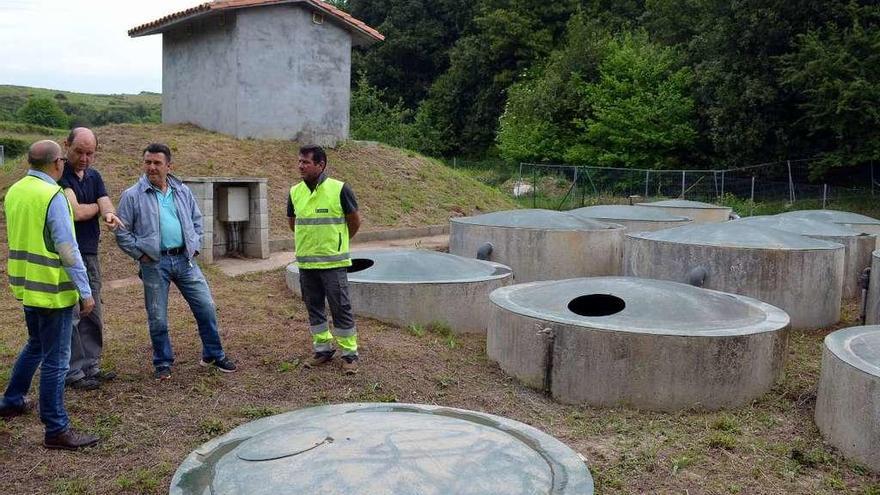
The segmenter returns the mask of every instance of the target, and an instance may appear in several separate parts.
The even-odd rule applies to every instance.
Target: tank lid
[[[732,222],[725,223],[688,225],[652,232],[631,233],[626,235],[636,238],[642,238],[650,240],[685,244],[762,249],[791,250],[807,250],[844,249],[841,244],[803,236],[779,230],[744,223]]]
[[[536,319],[578,326],[625,332],[685,336],[720,336],[753,334],[779,330],[789,324],[789,316],[780,309],[752,298],[705,289],[675,282],[629,277],[592,277],[527,283],[498,288],[490,294],[491,301],[501,308]]]
[[[834,223],[851,224],[857,224],[880,225],[880,220],[868,216],[850,212],[831,210],[797,210],[779,214],[778,216],[789,216],[805,218],[809,218],[826,221]]]
[[[849,327],[833,332],[827,336],[824,341],[826,348],[844,362],[866,373],[880,377],[880,325]]]
[[[804,217],[782,216],[774,215],[776,216],[761,216],[747,217],[733,221],[733,223],[741,223],[775,229],[806,236],[819,236],[848,237],[865,235],[842,224],[838,224]]]
[[[526,495],[541,493],[560,495],[593,495],[593,481],[584,460],[563,443],[535,428],[509,419],[477,412],[430,405],[359,403],[314,407],[268,417],[247,423],[201,446],[184,460],[172,479],[170,493],[176,495],[195,493],[230,494],[324,493],[355,495],[392,494],[399,495],[448,494],[491,495],[495,494]]]
[[[721,209],[730,210],[732,208],[703,202],[677,199],[667,200],[653,202],[641,203],[637,203],[638,206],[657,207],[682,208],[711,209]]]
[[[637,221],[658,222],[686,222],[691,220],[688,217],[672,215],[661,209],[638,206],[626,205],[598,205],[570,210],[568,213],[575,216],[611,221],[620,220]]]
[[[450,218],[451,222],[463,223],[476,225],[547,230],[604,230],[622,228],[617,225],[611,225],[587,218],[581,218],[559,211],[540,209],[520,209],[495,212],[469,217]]]

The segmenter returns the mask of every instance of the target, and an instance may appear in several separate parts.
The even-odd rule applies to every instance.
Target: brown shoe
[[[47,436],[44,439],[44,447],[52,449],[77,450],[84,447],[88,447],[96,444],[100,440],[96,436],[80,433],[72,429],[69,429],[62,433],[51,437]]]
[[[20,406],[7,405],[5,402],[0,406],[0,418],[8,419],[26,414],[27,414],[32,407],[33,407],[33,403],[28,398],[24,398],[24,403]]]
[[[331,362],[335,353],[335,349],[334,351],[321,352],[317,352],[302,365],[306,368],[312,368]]]
[[[350,357],[348,356],[343,356],[342,368],[345,375],[353,375],[358,373],[358,360],[357,356]]]

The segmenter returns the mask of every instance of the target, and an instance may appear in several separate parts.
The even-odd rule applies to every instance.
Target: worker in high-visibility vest
[[[349,251],[349,241],[358,231],[360,220],[355,196],[349,185],[326,175],[327,160],[325,151],[319,146],[310,145],[299,148],[298,169],[303,180],[291,188],[288,201],[288,222],[295,235],[296,260],[299,268],[301,293],[308,312],[314,355],[303,364],[308,368],[331,362],[335,353],[333,346],[334,337],[341,351],[343,372],[347,374],[356,374],[358,369],[357,333],[348,292],[347,268],[352,264]],[[325,299],[329,304],[333,319],[332,333],[325,313]]]
[[[61,147],[55,142],[47,140],[34,143],[28,151],[28,161],[31,167],[26,176],[9,188],[4,202],[9,250],[7,268],[9,283],[13,295],[23,303],[28,339],[14,365],[8,386],[0,403],[0,417],[9,418],[28,413],[29,403],[25,398],[37,368],[40,367],[39,416],[45,427],[44,446],[48,448],[74,450],[97,443],[97,437],[72,430],[63,400],[65,377],[69,365],[73,312],[74,305],[81,304],[80,314],[86,315],[94,309],[95,302],[92,296],[86,271],[74,233],[73,212],[70,204],[56,181],[62,176],[64,165]]]

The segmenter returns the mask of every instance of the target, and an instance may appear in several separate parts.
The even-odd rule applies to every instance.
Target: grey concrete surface
[[[313,407],[252,421],[204,444],[186,458],[173,476],[170,491],[171,495],[210,494],[222,495],[243,494],[256,495],[284,493],[338,495],[528,495],[541,494],[564,495],[592,495],[594,491],[592,477],[582,457],[558,440],[531,426],[490,414],[431,405],[358,403]]]
[[[726,222],[729,218],[732,212],[732,208],[697,201],[683,200],[676,199],[674,200],[666,200],[653,202],[637,203],[637,206],[656,208],[676,216],[683,216],[692,219],[693,223],[697,224]]]
[[[443,225],[430,225],[421,227],[405,228],[388,228],[377,230],[359,231],[357,235],[350,241],[354,244],[363,244],[375,242],[390,241],[396,241],[417,238],[438,238],[445,235],[448,241],[449,228],[449,224]],[[281,251],[291,251],[295,249],[295,245],[292,231],[288,236],[278,239],[270,239],[270,249],[272,252]],[[446,242],[444,248],[448,248],[448,242]]]
[[[554,398],[561,402],[603,407],[626,406],[654,410],[673,411],[691,408],[718,409],[743,405],[767,392],[780,376],[783,368],[789,319],[782,310],[751,298],[713,291],[673,282],[623,277],[595,277],[514,285],[495,290],[490,297],[494,306],[487,336],[487,353],[504,371],[530,386],[549,390]],[[598,296],[599,300],[592,304],[575,302]],[[609,295],[620,305],[605,303]]]
[[[163,33],[163,123],[189,123],[241,138],[276,138],[330,145],[347,138],[349,129],[351,34],[330,19],[320,24],[313,23],[311,10],[305,4],[282,4],[241,9],[182,24]]]
[[[868,216],[850,212],[835,210],[798,210],[784,213],[782,213],[776,216],[789,216],[799,218],[807,218],[841,224],[847,225],[857,231],[877,236],[877,249],[880,249],[880,220]]]
[[[581,218],[586,218],[603,222],[623,225],[627,232],[654,231],[675,227],[691,223],[691,219],[681,216],[672,215],[661,209],[629,205],[597,205],[567,211],[567,213]]]
[[[466,257],[476,257],[477,250],[486,243],[494,245],[490,260],[512,267],[517,282],[588,276],[619,275],[620,271],[624,226],[608,224],[555,211],[536,209],[525,209],[497,212],[475,216],[450,219],[450,253]]]
[[[880,326],[863,326],[843,329],[834,332],[825,337],[821,373],[817,394],[815,417],[816,423],[825,440],[839,450],[846,457],[866,466],[872,471],[880,473]]]
[[[842,244],[845,248],[844,273],[842,297],[846,300],[860,298],[862,293],[859,284],[859,278],[863,270],[871,266],[871,253],[875,250],[876,236],[859,232],[843,224],[839,224],[803,217],[773,215],[775,216],[758,216],[742,218],[733,222],[759,226],[788,232],[813,238]]]
[[[871,325],[880,324],[880,250],[872,252],[871,278],[870,278],[866,304],[866,324]]]
[[[349,275],[349,289],[353,310],[356,315],[370,317],[404,327],[412,324],[423,325],[438,323],[448,325],[455,333],[472,332],[485,332],[490,311],[489,293],[495,289],[511,283],[513,278],[510,268],[500,264],[426,250],[400,249],[376,249],[352,252],[353,265]],[[299,268],[294,264],[288,266],[286,276],[288,287],[300,298]],[[370,267],[357,271],[362,265],[372,262]]]
[[[843,245],[772,229],[739,223],[727,222],[718,224],[691,225],[653,232],[627,234],[625,244],[624,275],[685,282],[692,271],[699,268],[706,269],[705,288],[749,296],[781,308],[790,315],[792,328],[796,330],[823,328],[839,321],[841,304],[845,254]]]

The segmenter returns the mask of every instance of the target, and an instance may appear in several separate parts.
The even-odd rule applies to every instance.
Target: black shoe
[[[96,379],[92,377],[86,377],[67,383],[67,386],[73,389],[86,391],[91,390],[97,390],[100,386],[100,382]]]
[[[9,405],[4,402],[0,407],[0,417],[7,419],[27,414],[33,405],[31,401],[25,398],[23,404],[19,406]]]
[[[171,368],[167,366],[157,367],[153,374],[154,378],[161,381],[168,380],[172,378],[171,372]]]
[[[43,445],[47,448],[52,449],[77,450],[80,448],[87,447],[94,445],[99,441],[98,437],[77,432],[72,429],[68,430],[60,434],[53,436],[45,436]]]
[[[111,381],[117,378],[117,372],[100,370],[96,373],[88,377],[96,380],[100,383],[103,383]]]
[[[237,368],[234,362],[227,357],[220,359],[207,359],[209,360],[201,359],[199,363],[201,367],[213,367],[224,373],[230,373],[235,372]]]
[[[306,368],[314,368],[321,365],[331,362],[333,358],[336,351],[332,350],[328,351],[317,352],[302,365]]]

